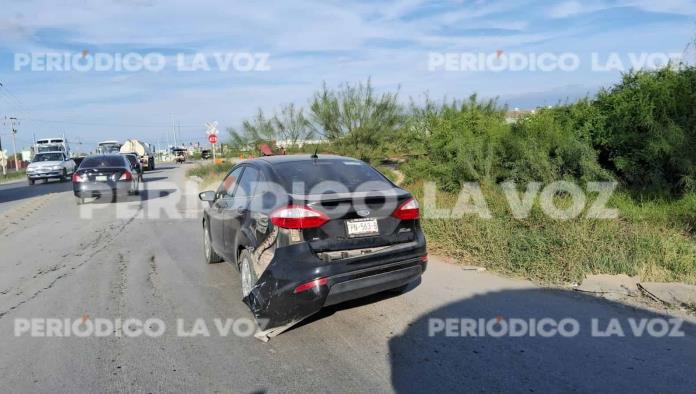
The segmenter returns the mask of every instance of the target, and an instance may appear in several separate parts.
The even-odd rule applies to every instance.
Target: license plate
[[[377,219],[357,219],[355,220],[350,220],[346,222],[348,237],[357,237],[375,235],[379,234]]]
[[[99,175],[95,177],[95,180],[99,182],[105,182],[109,179],[108,178],[107,176],[101,176]]]

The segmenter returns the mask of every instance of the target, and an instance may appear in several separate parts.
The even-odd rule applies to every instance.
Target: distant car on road
[[[86,157],[72,177],[73,190],[78,205],[84,203],[86,197],[95,197],[110,196],[112,201],[115,202],[119,196],[138,194],[139,186],[139,177],[134,171],[127,157],[119,154],[109,154],[107,155],[96,155]]]
[[[185,162],[187,157],[187,153],[188,153],[186,149],[174,149],[173,151],[174,159],[176,163],[183,163]]]
[[[291,325],[319,311],[322,307],[384,291],[402,291],[421,276],[427,265],[426,241],[420,223],[419,205],[410,193],[398,187],[368,164],[352,158],[336,156],[307,156],[292,155],[265,157],[242,162],[231,169],[217,190],[200,193],[199,198],[208,203],[202,219],[205,262],[211,263],[227,260],[241,272],[242,295],[263,330],[276,330],[280,327]],[[320,193],[315,190],[323,184],[330,187]]]
[[[201,159],[207,160],[208,159],[212,158],[212,154],[211,150],[207,149],[205,149],[201,151]]]
[[[143,169],[140,158],[134,153],[122,153],[122,155],[126,157],[129,161],[134,172],[137,173],[140,182],[144,181],[143,180]]]
[[[47,152],[37,153],[27,168],[26,173],[29,185],[33,185],[38,180],[42,180],[46,181],[52,178],[56,178],[61,180],[61,182],[66,181],[75,171],[76,166],[75,162],[62,151],[55,151],[53,152]]]

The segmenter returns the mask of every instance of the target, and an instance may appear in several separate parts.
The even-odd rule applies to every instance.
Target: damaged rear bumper
[[[319,259],[306,242],[277,249],[273,258],[249,295],[244,300],[253,312],[261,330],[270,331],[279,327],[286,329],[317,312],[324,306],[333,305],[399,287],[418,279],[426,269],[427,264],[422,258],[426,253],[425,239],[421,234],[415,241],[399,245],[395,249],[369,255],[329,261]],[[300,285],[319,278],[325,279],[324,284],[296,293],[295,289]]]

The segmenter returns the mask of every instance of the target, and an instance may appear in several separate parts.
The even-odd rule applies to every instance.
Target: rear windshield
[[[33,162],[54,161],[62,161],[64,156],[60,153],[41,153],[34,156]]]
[[[386,190],[393,187],[385,177],[369,165],[357,160],[320,160],[290,162],[273,165],[285,190],[292,192],[294,183],[303,184],[305,193],[317,192],[316,185],[326,181],[337,182],[346,187],[342,190],[333,190],[334,192],[345,191],[354,192],[359,188],[360,191],[377,190]],[[320,193],[329,191],[321,187]],[[365,182],[371,183],[361,187]]]
[[[88,157],[83,160],[79,168],[88,168],[111,167],[124,167],[125,163],[123,158],[119,156],[97,156],[93,157]]]

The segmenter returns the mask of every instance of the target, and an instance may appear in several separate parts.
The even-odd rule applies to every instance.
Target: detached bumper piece
[[[402,253],[366,257],[363,261],[333,262],[329,264],[317,258],[305,243],[279,249],[269,265],[244,301],[250,308],[255,317],[260,330],[256,337],[265,342],[319,311],[324,307],[367,296],[405,285],[419,278],[425,270],[427,263],[420,257],[426,255],[424,242]]]

